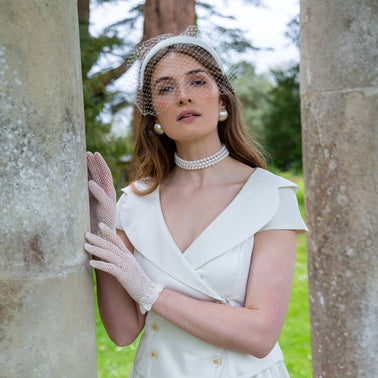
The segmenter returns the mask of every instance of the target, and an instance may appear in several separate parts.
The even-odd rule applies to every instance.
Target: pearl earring
[[[160,135],[164,134],[164,131],[160,124],[156,122],[154,125],[153,129],[154,129],[155,134]]]
[[[228,113],[226,109],[222,109],[219,113],[219,121],[222,122],[226,120],[227,120],[228,116]]]

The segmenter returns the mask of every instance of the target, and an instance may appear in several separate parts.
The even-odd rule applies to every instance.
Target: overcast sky
[[[218,12],[228,15],[233,15],[236,20],[230,22],[230,26],[234,26],[246,31],[245,36],[257,47],[271,47],[274,51],[261,51],[251,53],[250,59],[255,65],[258,72],[266,72],[273,68],[284,67],[289,64],[299,60],[299,53],[294,45],[284,37],[287,23],[293,19],[299,12],[299,0],[263,0],[265,8],[249,6],[241,0],[236,1],[234,0],[223,1],[219,0],[207,0],[207,2],[215,6]],[[130,5],[140,2],[136,0],[123,1],[121,0],[104,4],[99,7],[92,7],[91,20],[93,32],[100,31],[104,27],[125,17],[126,19]],[[138,25],[135,35],[136,41],[139,40],[142,32],[142,25]],[[222,20],[223,23],[228,21]]]
[[[287,25],[295,16],[299,14],[299,0],[262,0],[266,7],[255,7],[245,4],[241,1],[224,1],[208,0],[217,6],[218,11],[233,15],[235,18],[234,25],[246,31],[245,36],[257,47],[271,47],[274,51],[259,51],[251,54],[251,59],[255,64],[258,72],[266,72],[271,68],[275,68],[286,65],[295,61],[299,61],[299,53],[296,47],[283,35],[287,29]]]

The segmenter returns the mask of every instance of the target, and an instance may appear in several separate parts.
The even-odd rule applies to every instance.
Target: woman
[[[88,154],[90,181],[92,234],[87,233],[86,251],[96,257],[89,263],[96,269],[99,307],[103,323],[111,339],[118,345],[129,345],[144,329],[130,377],[192,377],[289,377],[277,342],[289,303],[295,259],[296,235],[307,231],[299,213],[295,193],[299,188],[291,182],[268,172],[259,152],[248,140],[237,99],[216,52],[202,40],[187,33],[176,37],[166,37],[149,48],[140,68],[137,102],[142,114],[135,151],[136,179],[125,189],[115,209],[114,191],[109,170],[99,154]]]

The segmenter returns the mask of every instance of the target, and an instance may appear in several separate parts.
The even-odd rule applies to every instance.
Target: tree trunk
[[[190,25],[195,25],[195,0],[146,0],[144,7],[144,21],[143,36],[141,42],[164,33],[172,33],[176,34],[182,32]],[[104,87],[120,77],[128,70],[133,62],[126,58],[123,63],[117,67],[101,75],[100,80]]]
[[[78,8],[78,17],[80,25],[83,31],[89,34],[89,27],[90,7],[90,0],[77,0]]]
[[[0,109],[1,148],[0,153],[0,308],[0,377],[96,377],[96,344],[92,274],[87,257],[83,250],[84,234],[89,225],[86,175],[85,142],[80,62],[80,55],[76,0],[65,1],[53,0],[38,1],[30,0],[0,0]]]
[[[310,230],[307,241],[311,326],[313,377],[364,377],[369,378],[377,376],[378,358],[378,267],[377,258],[378,208],[377,121],[378,117],[377,60],[378,4],[376,0],[301,0],[301,98],[306,217]]]
[[[169,33],[177,34],[185,30],[190,25],[195,25],[195,0],[146,0],[144,7],[144,25],[142,42],[160,34]]]

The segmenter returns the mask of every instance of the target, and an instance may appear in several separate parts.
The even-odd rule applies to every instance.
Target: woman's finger
[[[103,249],[103,248],[92,245],[88,243],[85,243],[84,246],[85,251],[92,255],[93,255],[101,259],[118,266],[121,266],[122,264],[121,258],[116,251],[112,250]]]
[[[103,238],[97,235],[87,232],[85,235],[87,240],[89,244],[95,247],[97,247],[101,249],[106,250],[116,255],[120,258],[124,258],[125,252],[120,249],[110,241]]]
[[[112,251],[117,248],[113,243],[95,234],[86,231],[85,235],[87,242],[91,245],[95,247],[98,247],[105,250]]]
[[[105,207],[106,207],[105,211],[107,210],[112,211],[113,209],[112,202],[110,198],[108,197],[103,188],[100,187],[94,180],[90,180],[88,183],[88,187],[91,194],[96,198],[99,203]]]
[[[125,245],[122,239],[117,234],[114,230],[110,229],[107,225],[102,222],[100,222],[98,226],[104,237],[110,241],[122,251],[126,251],[130,253],[130,252]]]
[[[92,260],[88,263],[95,269],[103,271],[112,275],[116,278],[118,279],[122,274],[122,270],[116,266],[114,264],[96,260]]]
[[[96,156],[95,155],[89,152],[87,152],[87,163],[88,171],[91,177],[91,179],[95,181],[99,184],[101,184],[101,176],[99,170],[97,166],[97,163],[94,156]]]
[[[103,158],[100,153],[96,152],[94,155],[94,160],[96,164],[97,170],[99,174],[101,182],[101,186],[110,197],[115,199],[116,195],[113,183],[112,176],[110,169]]]

